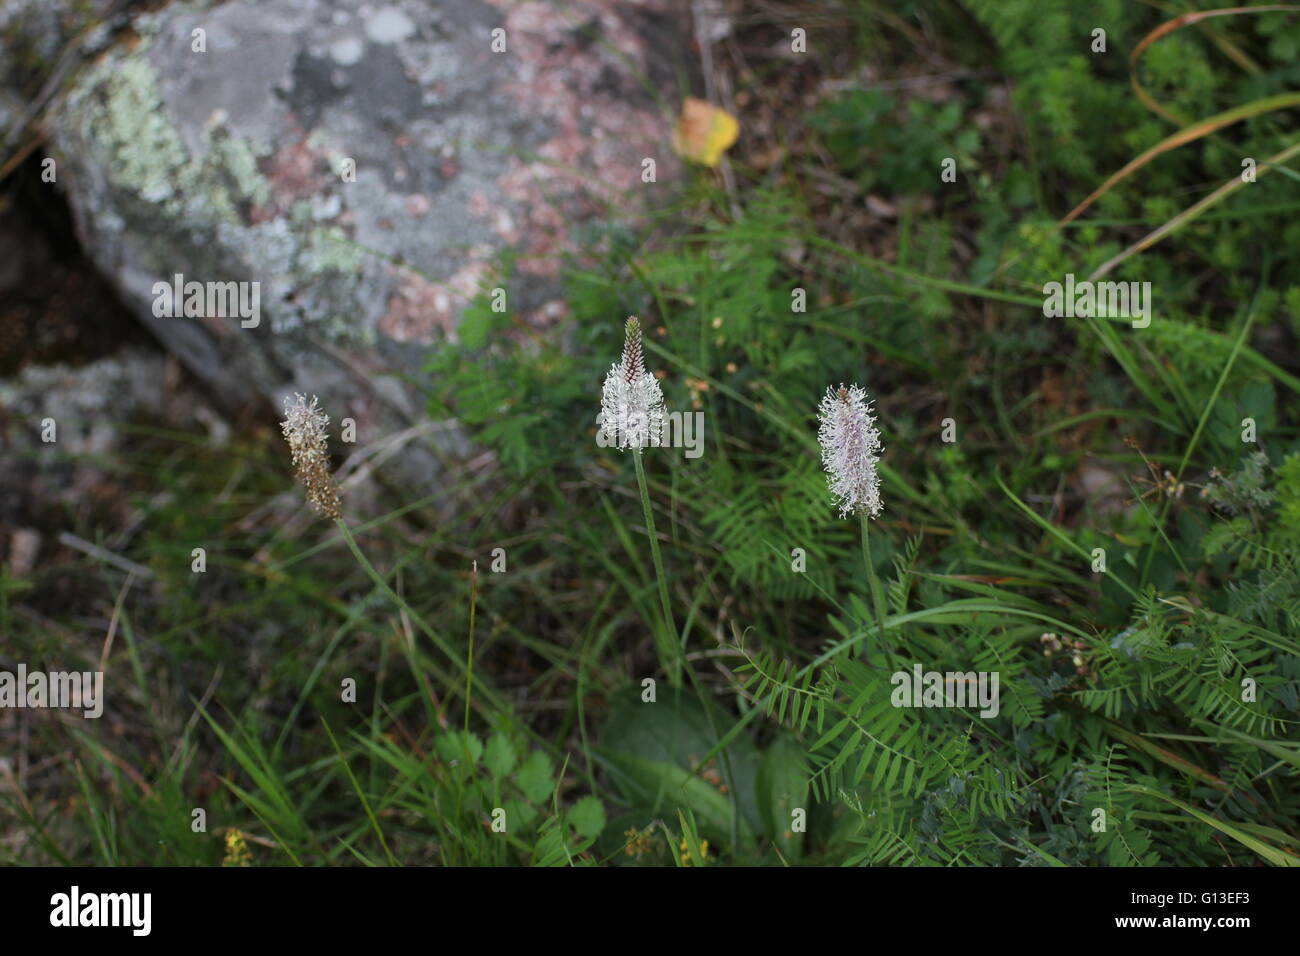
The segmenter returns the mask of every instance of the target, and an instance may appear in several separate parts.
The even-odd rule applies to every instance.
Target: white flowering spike
[[[304,395],[296,394],[291,398],[286,396],[284,400],[285,419],[281,424],[283,434],[290,447],[297,480],[306,488],[308,497],[320,512],[331,518],[341,518],[341,505],[337,487],[330,473],[327,428],[330,419],[318,406],[315,395],[309,403]]]
[[[603,437],[602,444],[619,448],[639,450],[650,444],[659,445],[664,419],[663,396],[656,377],[645,370],[641,344],[641,330],[637,317],[630,317],[625,326],[625,343],[621,361],[611,367],[603,385],[601,409],[597,422]]]
[[[818,436],[822,451],[822,461],[828,476],[829,489],[842,516],[865,513],[875,518],[881,510],[877,464],[883,449],[864,390],[855,385],[847,387],[841,385],[837,390],[828,388],[819,408],[818,418],[820,425]]]

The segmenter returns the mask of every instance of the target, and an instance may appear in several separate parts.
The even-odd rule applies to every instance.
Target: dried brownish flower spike
[[[281,424],[283,434],[290,447],[297,481],[306,488],[308,497],[319,511],[332,519],[341,519],[341,505],[338,489],[330,472],[327,429],[329,418],[318,406],[317,399],[314,395],[309,403],[304,395],[296,394],[291,398],[286,396],[284,400],[285,419]]]

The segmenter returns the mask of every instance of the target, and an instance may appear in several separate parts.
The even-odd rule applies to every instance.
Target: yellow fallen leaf
[[[684,102],[682,112],[673,135],[673,148],[683,159],[710,167],[716,167],[722,155],[737,140],[740,125],[731,114],[700,99],[688,98]]]

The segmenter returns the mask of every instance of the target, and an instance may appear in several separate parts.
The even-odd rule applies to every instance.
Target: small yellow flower
[[[625,853],[629,856],[640,858],[653,852],[653,847],[650,830],[640,831],[635,828],[631,828],[624,832],[629,841],[625,848]]]
[[[691,866],[691,857],[689,851],[689,846],[687,841],[684,837],[679,844],[679,848],[681,851],[680,858],[683,865]],[[707,840],[700,840],[700,855],[702,860],[707,861],[709,853],[709,844]]]
[[[227,830],[225,838],[225,855],[222,862],[222,867],[247,867],[251,865],[252,856],[242,832],[234,828]]]

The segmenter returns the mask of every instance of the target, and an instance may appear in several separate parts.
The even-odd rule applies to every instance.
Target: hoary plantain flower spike
[[[306,488],[308,497],[319,511],[333,519],[341,518],[341,505],[338,489],[330,472],[326,429],[330,419],[318,406],[315,395],[309,401],[301,394],[296,394],[291,398],[286,396],[284,400],[285,419],[281,424],[283,434],[290,447],[296,480]]]
[[[630,317],[625,324],[625,342],[621,361],[611,367],[603,385],[601,409],[597,422],[602,438],[601,445],[640,450],[650,444],[659,445],[664,418],[663,396],[657,379],[645,369],[642,351],[640,323],[636,317]]]
[[[864,390],[855,385],[847,387],[841,385],[837,390],[828,388],[819,408],[818,418],[820,423],[818,436],[822,451],[822,461],[828,476],[829,489],[839,507],[841,517],[865,513],[875,518],[881,509],[877,463],[883,451],[880,438]]]

